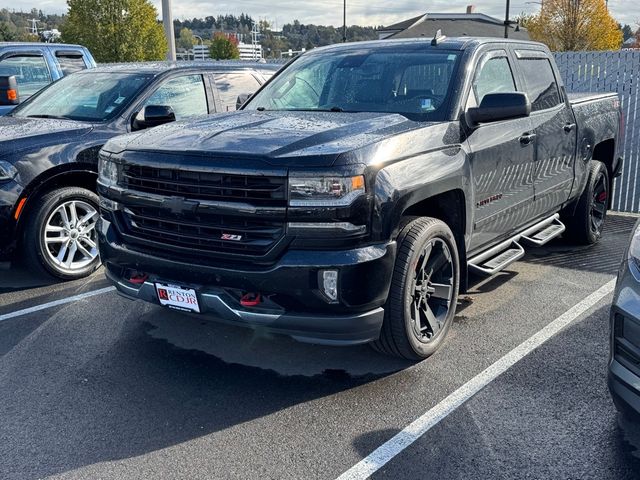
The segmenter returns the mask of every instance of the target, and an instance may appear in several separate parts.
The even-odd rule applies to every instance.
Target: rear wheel
[[[398,252],[388,299],[385,308],[385,317],[380,338],[371,344],[377,351],[413,360],[421,360],[433,354],[443,342],[454,318],[459,286],[459,262],[455,239],[447,224],[437,219],[424,217],[412,221],[405,226],[398,238]]]
[[[573,213],[562,216],[567,228],[565,237],[574,242],[587,245],[596,243],[600,239],[605,222],[610,192],[610,186],[608,172],[605,165],[601,162],[592,159],[589,163],[589,175],[586,186]]]
[[[98,198],[95,193],[82,188],[68,187],[49,192],[41,197],[30,211],[24,232],[23,250],[26,263],[33,270],[42,271],[63,280],[69,280],[81,278],[93,272],[100,264],[95,227],[98,219]]]

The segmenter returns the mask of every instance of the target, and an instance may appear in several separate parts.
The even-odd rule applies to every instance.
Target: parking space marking
[[[523,358],[550,339],[612,292],[615,287],[615,279],[613,279],[572,307],[545,327],[519,345],[472,379],[456,390],[435,406],[406,427],[397,434],[355,465],[338,477],[338,480],[347,480],[366,479],[390,461],[462,405],[468,400]]]
[[[105,288],[94,290],[73,296],[39,305],[1,315],[0,316],[0,322],[39,311],[73,302],[94,296],[110,292],[115,290],[115,287],[105,287]]]

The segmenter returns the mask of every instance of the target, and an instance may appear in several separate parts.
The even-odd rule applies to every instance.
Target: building
[[[263,58],[263,52],[261,44],[254,44],[238,43],[238,48],[240,56],[240,60],[250,60],[255,61]]]
[[[475,6],[469,6],[466,13],[426,13],[386,27],[382,27],[378,31],[379,39],[392,38],[408,38],[433,37],[440,29],[443,35],[450,37],[472,36],[483,37],[504,37],[504,21],[481,13],[475,13]],[[524,40],[530,40],[528,32],[517,25],[509,25],[509,38]]]
[[[209,59],[210,57],[209,46],[200,44],[201,45],[194,45],[192,51],[192,58],[195,60],[202,60]]]

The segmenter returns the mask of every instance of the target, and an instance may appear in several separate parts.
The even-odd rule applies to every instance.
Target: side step
[[[468,261],[468,267],[472,270],[484,275],[492,276],[524,256],[526,250],[516,241],[511,239],[492,248],[473,258]]]
[[[559,213],[554,215],[538,223],[507,240],[483,252],[468,260],[468,265],[469,269],[481,274],[491,276],[497,273],[524,256],[525,250],[519,242],[523,240],[535,246],[540,246],[545,244],[565,231],[566,227],[559,219]]]
[[[524,232],[520,235],[522,239],[529,243],[536,246],[540,246],[544,245],[554,238],[558,236],[566,230],[565,225],[561,222],[556,214],[550,219],[545,220],[542,224],[538,224]],[[533,233],[530,233],[533,228],[539,229]]]

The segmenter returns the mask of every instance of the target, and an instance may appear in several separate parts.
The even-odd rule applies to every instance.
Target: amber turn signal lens
[[[18,96],[17,95],[17,91],[13,89],[9,90],[7,90],[7,97],[9,101],[13,101],[17,100]]]

